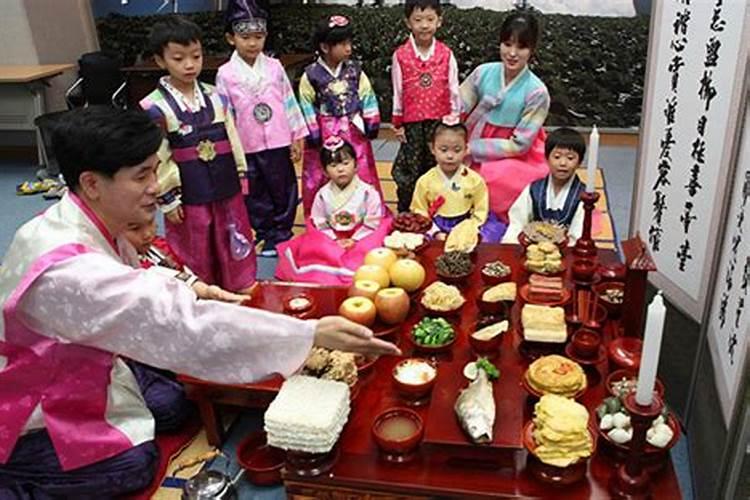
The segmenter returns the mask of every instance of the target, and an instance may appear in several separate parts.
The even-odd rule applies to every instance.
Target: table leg
[[[29,87],[33,97],[34,105],[35,119],[45,113],[44,90],[45,86],[42,80],[30,83]],[[39,127],[35,127],[35,131],[36,139],[38,160],[40,167],[46,168],[45,153],[42,135]]]
[[[220,413],[210,399],[204,396],[197,396],[194,400],[199,410],[201,420],[206,430],[207,440],[210,445],[220,448],[224,440],[224,431]]]

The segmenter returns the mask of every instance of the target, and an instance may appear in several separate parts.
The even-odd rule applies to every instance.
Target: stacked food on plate
[[[564,284],[562,277],[557,277],[545,276],[537,274],[532,274],[529,279],[528,296],[529,300],[533,302],[551,302],[560,301],[563,297]]]
[[[564,309],[560,307],[553,307],[531,304],[524,304],[521,315],[524,339],[528,341],[539,342],[564,343],[567,339],[567,328]]]
[[[343,428],[347,421],[350,409],[350,396],[349,387],[346,383],[300,375],[291,377],[285,381],[276,397],[269,406],[264,417],[268,444],[282,449],[317,454],[329,452],[336,443]]]
[[[589,414],[584,406],[572,400],[551,394],[543,396],[535,406],[534,427],[533,437],[536,445],[534,453],[542,462],[559,467],[566,467],[582,459],[590,456],[593,451],[593,440],[588,429]]]
[[[548,355],[535,360],[528,368],[525,375],[526,382],[532,390],[540,394],[554,394],[569,398],[576,396],[587,387],[587,381],[585,373],[579,364],[565,357],[557,355]]]

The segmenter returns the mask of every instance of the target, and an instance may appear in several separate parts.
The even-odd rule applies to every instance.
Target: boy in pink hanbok
[[[166,238],[176,255],[191,268],[202,281],[236,292],[248,291],[255,281],[256,263],[252,232],[243,199],[241,181],[247,170],[244,153],[227,101],[210,85],[199,83],[197,79],[202,67],[201,31],[196,24],[178,16],[171,16],[155,24],[150,37],[150,44],[158,64],[170,73],[163,77],[155,90],[141,101],[141,106],[165,132],[166,138],[159,152],[160,164],[158,174],[160,187],[159,204],[165,214]]]
[[[395,134],[401,143],[392,168],[392,176],[397,185],[398,212],[408,212],[417,179],[435,165],[435,159],[430,150],[430,137],[435,126],[443,116],[461,113],[457,62],[450,48],[435,38],[435,33],[442,23],[442,8],[439,0],[407,0],[405,4],[405,21],[411,33],[408,40],[396,49],[392,58],[391,72],[393,91],[393,105],[392,122]]]
[[[372,186],[382,195],[373,152],[370,140],[377,137],[380,121],[377,100],[369,80],[359,63],[351,60],[353,30],[349,18],[339,15],[332,15],[321,20],[315,32],[313,43],[319,54],[318,60],[307,67],[300,81],[299,92],[300,105],[310,133],[305,146],[302,177],[304,215],[309,215],[315,195],[327,179],[320,162],[320,146],[331,136],[337,136],[347,141],[355,151],[359,178]]]
[[[279,60],[265,55],[263,50],[267,34],[266,13],[257,6],[254,0],[230,0],[226,15],[226,39],[235,49],[229,61],[219,68],[216,81],[218,92],[227,98],[236,115],[237,127],[246,156],[250,193],[244,199],[258,241],[265,242],[260,256],[276,256],[276,245],[291,238],[299,194],[293,162],[301,159],[304,137],[309,133],[286,73]]]
[[[385,211],[379,193],[370,185],[362,181],[357,174],[356,153],[352,145],[338,137],[329,137],[324,144],[320,154],[320,159],[330,180],[316,193],[305,233],[279,246],[279,259],[275,275],[280,280],[332,284],[350,284],[355,271],[362,263],[367,252],[372,249],[381,246],[390,229],[391,221],[389,213]]]

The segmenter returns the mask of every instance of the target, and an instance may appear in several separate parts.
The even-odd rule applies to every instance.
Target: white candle
[[[641,360],[637,383],[636,396],[636,403],[643,406],[649,406],[652,400],[659,359],[660,349],[662,341],[663,328],[666,314],[666,309],[663,301],[661,291],[654,298],[648,308],[647,320],[642,349]]]
[[[598,158],[599,134],[595,124],[591,132],[589,140],[587,162],[587,169],[586,192],[590,193],[594,193],[595,176]]]

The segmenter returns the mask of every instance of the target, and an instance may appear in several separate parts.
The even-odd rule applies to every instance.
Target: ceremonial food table
[[[500,369],[500,379],[494,383],[494,395],[497,409],[493,443],[487,446],[473,445],[463,432],[454,413],[453,405],[460,390],[469,383],[462,375],[463,365],[476,358],[466,338],[474,329],[478,313],[476,299],[483,289],[479,271],[484,263],[499,259],[512,266],[513,280],[521,286],[529,276],[522,266],[522,250],[520,246],[483,244],[478,247],[475,270],[462,288],[466,303],[453,323],[457,331],[457,340],[449,353],[436,356],[438,375],[429,404],[413,408],[425,422],[425,436],[415,458],[408,463],[396,464],[383,460],[372,437],[371,427],[376,416],[388,408],[409,406],[394,389],[391,373],[399,358],[382,357],[360,379],[348,422],[336,447],[337,459],[330,473],[315,477],[304,477],[288,472],[283,477],[289,498],[425,498],[437,496],[466,497],[609,498],[607,484],[615,469],[615,462],[602,448],[602,442],[590,460],[586,479],[573,485],[560,488],[536,481],[526,469],[527,454],[521,440],[522,428],[532,417],[534,401],[523,388],[520,381],[530,361],[518,348],[522,340],[519,332],[521,300],[517,299],[511,313],[511,330],[504,333],[499,355],[491,361]],[[226,404],[263,408],[273,399],[282,380],[277,376],[260,383],[241,386],[221,386],[181,376],[191,398],[197,402],[211,442],[218,445],[222,439],[215,405]],[[302,291],[312,296],[317,303],[316,316],[334,314],[346,294],[345,287],[316,287],[263,283],[251,306],[281,312],[285,298]],[[588,372],[589,388],[579,400],[592,412],[607,394],[602,381],[609,371],[604,360]],[[665,499],[680,498],[680,492],[670,460],[653,481],[653,498]],[[413,304],[410,315],[393,337],[406,356],[425,356],[416,351],[408,335],[412,327],[424,315],[421,306]],[[435,280],[433,262],[442,252],[442,243],[433,242],[418,257],[427,270],[426,284]],[[617,322],[608,321],[604,329],[605,342],[621,333]],[[599,251],[600,261],[613,262],[617,258],[612,251]],[[568,270],[571,257],[566,255]]]

